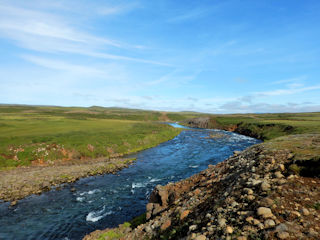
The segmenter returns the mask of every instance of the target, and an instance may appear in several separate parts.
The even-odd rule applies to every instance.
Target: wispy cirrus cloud
[[[55,70],[59,70],[74,74],[81,75],[85,74],[94,77],[92,76],[102,75],[106,72],[102,70],[95,67],[90,67],[86,65],[72,64],[65,61],[49,59],[47,58],[40,57],[29,55],[22,55],[21,58],[39,66],[46,68]]]
[[[287,79],[280,80],[278,81],[274,81],[269,84],[273,85],[286,84],[295,83],[307,80],[307,76],[305,75],[301,76]]]
[[[122,61],[129,61],[159,65],[168,66],[169,64],[153,60],[116,54],[110,53],[115,49],[122,49],[127,51],[145,49],[140,45],[133,45],[104,37],[97,36],[93,34],[78,30],[75,23],[57,14],[54,14],[43,11],[31,9],[26,9],[0,3],[0,37],[12,40],[18,45],[23,48],[35,51],[49,53],[61,53],[78,54],[98,58]]]
[[[210,13],[209,9],[199,8],[195,8],[197,9],[190,10],[189,12],[183,13],[181,14],[171,18],[166,21],[172,23],[177,23],[181,22],[196,19],[205,16]]]
[[[256,96],[274,96],[287,95],[299,93],[309,91],[315,90],[319,90],[320,89],[320,85],[316,85],[305,87],[301,87],[301,85],[297,85],[284,89],[279,89],[268,91],[254,92],[253,95]]]

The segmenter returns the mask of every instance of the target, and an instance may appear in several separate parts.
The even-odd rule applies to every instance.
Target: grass
[[[248,135],[264,140],[270,140],[282,136],[295,134],[310,133],[320,133],[320,113],[279,113],[275,114],[241,114],[219,115],[214,115],[210,116],[209,123],[209,128],[218,128],[227,130],[236,128],[236,131],[243,134]]]
[[[53,164],[58,160],[63,160],[86,159],[104,157],[115,157],[149,148],[172,138],[181,131],[164,124],[159,124],[155,122],[162,114],[158,112],[120,109],[116,108],[109,109],[97,107],[83,108],[44,107],[28,106],[0,106],[0,169],[4,169],[13,168],[19,166],[27,166],[31,164]]]

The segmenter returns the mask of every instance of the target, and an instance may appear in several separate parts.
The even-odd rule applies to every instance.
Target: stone
[[[278,182],[279,185],[282,185],[286,183],[287,181],[284,179],[279,179]]]
[[[267,181],[263,181],[261,184],[261,189],[262,191],[266,191],[270,190],[270,186],[271,187],[269,183]]]
[[[235,151],[233,152],[234,156],[238,156],[241,152],[242,151]]]
[[[222,218],[219,218],[218,221],[219,226],[221,227],[225,227],[226,225],[226,219]]]
[[[252,189],[248,188],[246,188],[244,189],[245,193],[247,193],[248,195],[252,195],[254,193]]]
[[[293,216],[300,217],[301,215],[299,212],[295,211],[291,211],[291,213]]]
[[[232,209],[233,208],[239,205],[236,201],[233,201],[231,204]]]
[[[288,226],[287,228],[286,224],[282,223],[283,224],[279,224],[276,228],[276,232],[283,232],[288,230]]]
[[[180,220],[182,220],[188,216],[190,212],[190,210],[187,210],[183,211],[180,217]]]
[[[260,180],[254,180],[256,179],[252,180],[252,185],[255,186],[260,184],[263,182]]]
[[[308,216],[310,213],[308,209],[304,208],[302,208],[300,212],[305,216]]]
[[[274,220],[270,219],[267,219],[264,223],[265,228],[271,228],[275,226],[275,224]]]
[[[237,237],[237,240],[247,240],[247,237],[245,236],[241,236]]]
[[[152,228],[150,226],[146,226],[145,229],[146,232],[148,233],[152,233]]]
[[[296,178],[295,177],[295,175],[290,175],[286,178],[289,180]]]
[[[206,240],[206,236],[204,235],[200,235],[196,237],[195,240]]]
[[[254,225],[258,225],[262,223],[258,220],[256,219],[253,219],[253,223]]]
[[[270,208],[263,207],[259,207],[257,211],[258,216],[262,216],[264,218],[268,218],[273,216],[272,212]]]
[[[290,236],[288,232],[278,232],[277,235],[278,238],[281,239],[288,239]]]
[[[232,234],[233,232],[233,228],[229,226],[227,226],[226,229],[226,233],[228,234]]]
[[[255,196],[251,195],[247,195],[246,199],[250,201],[253,201],[255,198]]]
[[[193,225],[189,226],[189,231],[193,231],[197,229],[197,225]]]
[[[171,225],[171,221],[169,218],[168,220],[164,222],[161,226],[161,230],[163,231],[170,227]]]
[[[254,218],[250,216],[246,218],[246,221],[249,223],[253,223]]]
[[[284,172],[285,168],[284,164],[280,164],[279,167],[282,172],[283,170]]]
[[[282,172],[278,171],[274,173],[275,177],[278,178],[283,178],[284,176],[280,173]]]
[[[264,198],[260,201],[260,205],[266,207],[272,206],[274,202],[273,200],[267,197],[265,198]]]

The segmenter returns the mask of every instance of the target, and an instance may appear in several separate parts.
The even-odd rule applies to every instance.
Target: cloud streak
[[[99,37],[76,29],[65,19],[59,16],[44,12],[3,5],[0,4],[0,37],[7,38],[15,41],[20,46],[24,48],[36,51],[50,53],[67,53],[78,54],[98,58],[122,61],[128,61],[165,66],[169,66],[169,64],[147,59],[113,54],[106,52],[106,50],[118,49],[119,48],[127,50],[134,49],[142,49],[145,47],[137,45],[137,46],[124,43],[111,39]]]

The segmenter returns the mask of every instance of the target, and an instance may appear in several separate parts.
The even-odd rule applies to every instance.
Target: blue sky
[[[320,1],[316,0],[258,0],[191,1],[153,0],[108,1],[96,0],[32,0],[28,1],[0,0],[0,103],[75,106],[112,106],[170,111],[195,111],[215,113],[280,112],[320,111]]]

